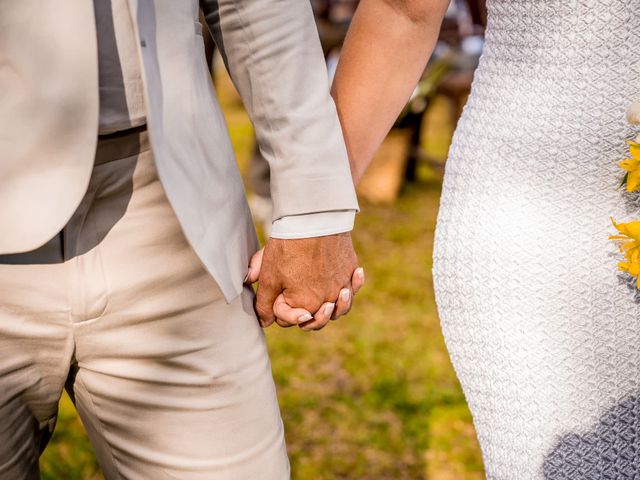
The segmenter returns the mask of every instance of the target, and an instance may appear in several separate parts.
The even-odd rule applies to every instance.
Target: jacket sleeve
[[[260,150],[270,165],[274,221],[287,216],[341,210],[359,210],[349,167],[349,163],[335,106],[329,92],[328,77],[309,0],[201,0],[200,4],[208,26],[222,55],[228,70],[254,125]]]

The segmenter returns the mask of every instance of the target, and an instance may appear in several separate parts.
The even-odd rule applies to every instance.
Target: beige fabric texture
[[[257,242],[227,128],[212,85],[203,50],[202,26],[197,19],[201,7],[254,125],[261,149],[271,168],[273,218],[319,212],[358,209],[340,126],[329,91],[328,78],[309,2],[293,0],[128,0],[142,68],[150,140],[162,185],[190,243],[229,301],[241,293],[250,255],[257,249]],[[98,61],[93,3],[62,0],[55,2],[0,0],[0,158],[0,253],[28,252],[42,245],[66,224],[84,195],[91,173],[99,118]]]
[[[109,134],[145,124],[146,116],[141,68],[136,39],[130,14],[128,0],[93,0],[94,4],[98,46],[99,82],[99,134]],[[356,210],[342,210],[283,217],[275,221],[268,231],[270,238],[304,238],[352,231],[355,219]]]
[[[9,480],[38,479],[38,456],[54,427],[58,401],[65,383],[75,402],[107,480],[193,480],[281,480],[290,478],[282,427],[263,333],[252,310],[253,292],[247,288],[230,305],[189,245],[158,179],[144,131],[100,142],[88,190],[62,232],[36,251],[0,256],[0,468],[0,478]]]

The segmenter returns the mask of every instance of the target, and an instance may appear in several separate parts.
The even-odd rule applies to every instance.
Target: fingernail
[[[364,282],[365,280],[365,276],[364,269],[361,267],[360,267],[356,269],[356,274],[361,281]]]
[[[314,317],[309,313],[305,313],[298,318],[298,324],[306,322],[312,319]]]
[[[243,281],[243,283],[246,283],[248,281],[251,274],[251,268],[249,268],[245,277]]]
[[[329,317],[331,316],[333,312],[335,307],[335,303],[329,303],[325,306],[324,311],[325,316]]]
[[[342,290],[340,294],[340,297],[343,302],[348,302],[351,294],[349,289],[346,288]]]

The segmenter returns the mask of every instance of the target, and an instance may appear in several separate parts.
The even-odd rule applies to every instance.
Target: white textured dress
[[[539,479],[640,479],[640,294],[631,278],[617,272],[617,249],[606,237],[613,232],[609,217],[622,221],[640,217],[639,197],[617,190],[622,174],[617,164],[628,152],[624,141],[639,133],[625,122],[625,110],[633,100],[640,99],[640,0],[489,0],[489,22],[485,47],[470,98],[456,132],[446,169],[434,251],[434,278],[437,301],[446,342],[474,418],[488,479],[514,480]]]

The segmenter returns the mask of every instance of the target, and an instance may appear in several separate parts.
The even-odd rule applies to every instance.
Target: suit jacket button
[[[146,42],[145,40],[141,40],[141,45],[142,47],[146,47]]]

